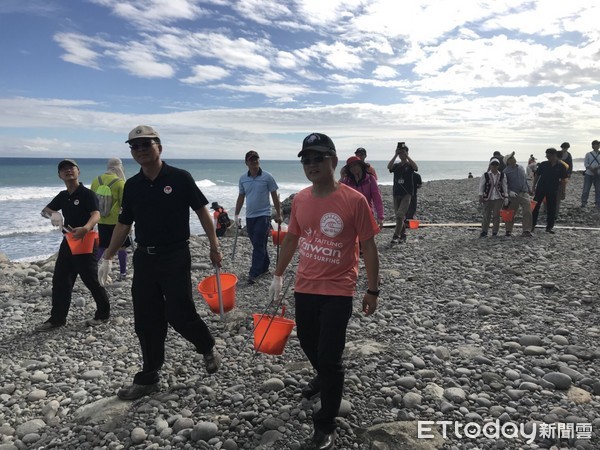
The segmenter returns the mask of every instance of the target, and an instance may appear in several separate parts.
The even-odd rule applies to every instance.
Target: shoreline
[[[600,299],[596,262],[600,260],[596,231],[560,230],[554,235],[536,232],[533,238],[507,237],[480,239],[478,228],[427,228],[409,230],[406,244],[389,248],[392,230],[385,228],[376,238],[380,254],[382,284],[378,310],[368,318],[360,312],[361,296],[367,286],[361,262],[358,287],[347,334],[345,394],[338,424],[337,448],[412,448],[434,449],[571,448],[592,449],[600,447]],[[214,272],[208,259],[207,239],[191,237],[193,287],[197,310],[212,331],[224,361],[223,368],[213,376],[205,374],[201,355],[196,354],[190,344],[171,330],[167,339],[165,364],[161,372],[160,392],[131,403],[114,397],[121,385],[128,384],[140,365],[139,345],[134,331],[129,279],[109,286],[112,314],[109,324],[91,329],[82,323],[93,315],[95,303],[79,279],[76,283],[67,326],[50,333],[33,333],[33,327],[48,318],[53,262],[33,263],[0,262],[0,443],[2,450],[27,447],[82,448],[197,448],[298,450],[309,435],[316,402],[302,399],[300,393],[313,374],[293,331],[282,356],[257,355],[253,361],[251,314],[264,311],[271,277],[261,277],[254,286],[245,284],[252,249],[246,237],[239,237],[235,261],[231,260],[233,238],[222,238],[224,261],[222,271],[237,274],[236,306],[222,322],[195,290],[198,282]],[[419,192],[418,219],[431,222],[482,221],[476,193],[477,179],[426,182]],[[531,445],[524,436],[492,438],[482,436],[466,440],[433,425],[432,439],[418,439],[419,421],[444,421],[461,424],[499,421],[539,431]],[[557,224],[599,225],[600,213],[593,208],[578,208],[582,179],[571,182]],[[546,438],[539,434],[540,426],[550,423],[573,431],[572,437]],[[391,211],[391,186],[383,194],[387,218]],[[590,437],[574,435],[574,428],[590,425]],[[287,293],[287,318],[294,317],[293,296]],[[270,243],[269,251],[274,264],[277,249]]]

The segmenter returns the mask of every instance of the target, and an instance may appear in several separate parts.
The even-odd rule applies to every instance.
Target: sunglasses
[[[129,146],[132,151],[141,151],[146,150],[152,148],[152,147],[156,142],[152,140],[148,140],[150,141],[145,141],[138,143],[134,143]]]
[[[302,165],[306,165],[317,164],[322,163],[325,159],[329,159],[332,157],[328,155],[319,155],[312,158],[310,158],[302,157],[300,161]]]

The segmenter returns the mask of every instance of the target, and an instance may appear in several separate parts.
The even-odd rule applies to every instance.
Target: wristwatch
[[[379,296],[380,290],[373,290],[367,289],[367,292],[368,294],[376,296],[376,297]]]

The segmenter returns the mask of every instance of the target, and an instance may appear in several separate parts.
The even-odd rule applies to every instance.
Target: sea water
[[[6,254],[10,260],[22,260],[27,261],[44,259],[57,251],[62,237],[61,232],[52,227],[49,220],[41,217],[40,212],[58,192],[65,189],[63,182],[58,178],[57,169],[58,158],[0,158],[0,252]],[[210,204],[216,200],[233,217],[238,191],[238,180],[247,169],[243,160],[171,159],[165,158],[167,163],[190,172]],[[286,161],[261,160],[261,167],[273,175],[278,185],[281,200],[309,185],[298,159]],[[487,162],[417,161],[423,181],[466,178],[469,171],[477,177],[487,168]],[[89,187],[93,179],[106,171],[107,158],[97,159],[77,159],[80,169],[80,182]],[[380,185],[392,185],[392,175],[387,171],[387,161],[369,161],[377,171]],[[130,177],[139,171],[139,165],[130,158],[123,158],[125,176]],[[195,214],[190,212],[191,233],[196,234],[204,233]],[[239,216],[244,217],[245,208]]]

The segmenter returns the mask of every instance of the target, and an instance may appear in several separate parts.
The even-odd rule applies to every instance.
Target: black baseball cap
[[[58,171],[60,171],[63,167],[68,166],[74,166],[78,168],[79,170],[79,167],[75,160],[71,159],[62,159],[58,164]]]
[[[312,133],[304,138],[301,151],[299,152],[297,156],[300,157],[307,151],[316,151],[321,153],[325,153],[329,154],[333,156],[337,156],[335,146],[332,140],[327,135],[319,133]]]

